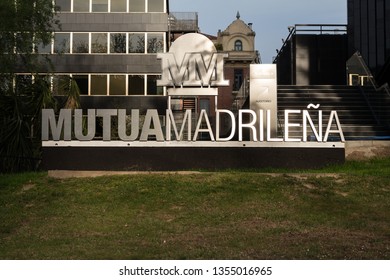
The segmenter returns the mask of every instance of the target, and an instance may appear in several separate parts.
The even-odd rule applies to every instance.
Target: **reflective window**
[[[126,34],[124,33],[112,33],[110,36],[110,53],[126,53]]]
[[[89,12],[89,0],[73,0],[73,11],[76,12]]]
[[[107,95],[107,75],[91,75],[91,95]]]
[[[79,88],[81,96],[82,95],[88,95],[89,84],[88,75],[73,75],[73,78],[76,82]]]
[[[145,12],[145,0],[130,0],[129,3],[129,12]]]
[[[107,45],[107,33],[92,33],[91,36],[91,53],[107,53],[108,48]]]
[[[127,0],[111,0],[111,12],[126,12],[127,10]]]
[[[70,33],[56,33],[54,36],[54,53],[70,53]]]
[[[47,54],[51,53],[51,44],[48,44],[46,45],[42,43],[38,43],[40,44],[36,45],[35,50],[38,53],[43,54]]]
[[[126,76],[124,75],[110,75],[110,79],[109,94],[112,95],[126,95]]]
[[[68,75],[56,75],[54,76],[53,77],[53,91],[54,95],[66,95],[69,93],[70,87],[70,76]]]
[[[15,41],[16,49],[16,53],[22,53],[31,52],[33,48],[32,47],[33,37],[31,33],[27,32],[19,32],[15,34]]]
[[[161,79],[161,76],[159,75],[148,75],[147,78],[147,95],[163,95],[163,87],[157,86],[157,80]]]
[[[108,0],[92,0],[92,12],[108,12]],[[113,0],[112,0],[112,2],[116,2]]]
[[[148,0],[148,12],[164,12],[164,1],[166,0]]]
[[[60,10],[60,11],[64,12],[68,12],[71,11],[71,0],[56,0],[55,2],[57,7],[58,6]]]
[[[17,94],[26,95],[30,94],[31,93],[32,81],[32,76],[30,75],[17,75],[15,81],[15,90]]]
[[[87,33],[74,33],[73,36],[73,49],[72,47],[73,53],[89,53],[89,34]]]
[[[128,78],[128,95],[144,95],[145,93],[145,82],[144,84],[145,79],[144,75],[129,75]]]
[[[143,34],[131,33],[133,34],[129,34],[129,53],[144,53],[145,51],[145,35]]]
[[[234,69],[234,78],[233,91],[239,91],[243,82],[243,69]]]
[[[237,40],[235,41],[234,50],[237,51],[242,51],[243,49],[243,45],[241,40]]]
[[[147,51],[149,53],[156,53],[163,52],[164,48],[164,42],[163,35],[161,34],[148,34],[148,38]]]
[[[0,89],[3,93],[7,92],[11,92],[9,91],[13,90],[13,78],[9,75],[0,75]]]

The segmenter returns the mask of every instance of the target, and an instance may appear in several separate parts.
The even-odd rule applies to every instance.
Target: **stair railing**
[[[378,86],[370,70],[359,52],[357,52],[357,56],[358,60],[364,71],[365,72],[369,82],[374,89],[376,93],[380,93],[381,92],[385,93],[389,98],[390,96],[390,89],[388,84],[386,83],[383,85],[379,87]],[[390,128],[390,124],[388,119],[386,116],[384,121],[381,115],[381,113],[374,109],[372,105],[373,104],[372,99],[373,98],[372,94],[367,94],[362,86],[359,86],[360,91],[365,99],[367,104],[368,105],[373,116],[378,125],[382,125],[388,128]]]

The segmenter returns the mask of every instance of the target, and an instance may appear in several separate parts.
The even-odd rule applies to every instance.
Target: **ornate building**
[[[237,14],[236,19],[223,31],[219,30],[216,42],[217,49],[228,54],[228,57],[225,61],[225,78],[230,81],[230,87],[220,88],[219,107],[229,108],[234,102],[234,100],[247,77],[249,77],[249,69],[251,63],[260,63],[260,57],[259,53],[255,48],[255,39],[256,33],[253,31],[251,23],[247,24],[241,19],[239,11]]]

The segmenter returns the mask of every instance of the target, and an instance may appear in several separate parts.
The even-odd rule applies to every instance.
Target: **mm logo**
[[[224,58],[228,57],[228,54],[221,53],[217,53],[215,46],[208,38],[200,34],[187,34],[180,37],[173,43],[169,53],[160,53],[156,57],[162,61],[162,78],[156,82],[158,86],[182,87],[206,87],[229,86],[229,81],[224,79]]]

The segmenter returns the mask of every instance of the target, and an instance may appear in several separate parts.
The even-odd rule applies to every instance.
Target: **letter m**
[[[55,114],[53,109],[42,109],[42,141],[49,141],[49,132],[51,128],[51,130],[54,141],[59,141],[63,130],[64,139],[63,140],[67,141],[71,141],[71,133],[72,113],[72,109],[64,109],[60,110],[60,114],[57,123],[56,120]]]
[[[188,71],[189,55],[185,54],[183,61],[179,67],[177,63],[176,59],[173,53],[158,53],[157,58],[162,60],[162,75],[161,79],[157,81],[157,86],[180,86],[184,83],[185,77]]]

